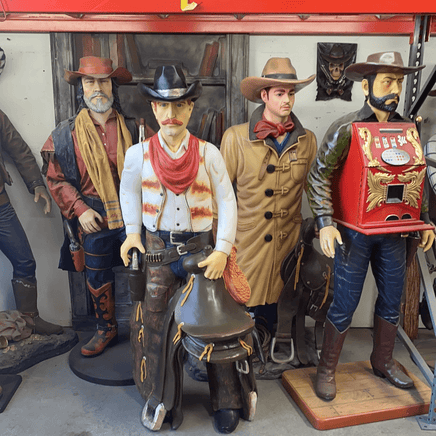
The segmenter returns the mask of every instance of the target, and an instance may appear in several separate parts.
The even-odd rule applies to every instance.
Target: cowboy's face
[[[111,109],[113,103],[112,82],[111,78],[106,78],[98,79],[88,76],[82,78],[82,82],[84,94],[84,99],[88,107],[98,113],[104,113]]]
[[[174,102],[152,101],[152,108],[157,121],[164,136],[172,137],[181,135],[185,131],[191,116],[194,105],[194,102],[186,100]]]
[[[293,85],[285,86],[280,85],[272,87],[267,90],[265,89],[261,91],[261,97],[265,104],[265,109],[264,113],[267,119],[274,122],[279,122],[286,121],[292,110],[295,100],[295,89]]]
[[[386,73],[378,73],[375,77],[372,84],[366,79],[362,80],[362,85],[364,92],[369,98],[370,105],[379,110],[386,112],[392,112],[396,110],[399,102],[402,89],[402,85],[404,78],[404,73],[399,73],[388,72]]]

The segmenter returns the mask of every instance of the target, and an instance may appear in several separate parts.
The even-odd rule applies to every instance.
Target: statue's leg
[[[231,362],[232,363],[206,364],[207,368],[211,401],[214,412],[214,424],[217,431],[221,433],[230,433],[234,431],[239,423],[240,411],[243,405],[241,395],[241,387],[235,363]]]
[[[378,296],[375,307],[374,320],[373,351],[370,358],[374,374],[380,377],[385,377],[398,388],[411,388],[415,383],[404,373],[399,365],[392,357],[399,321],[401,300],[403,291],[406,271],[406,240],[399,235],[393,235],[386,237],[380,237],[380,243],[376,248],[371,264],[378,290]]]
[[[37,304],[37,282],[35,274],[36,268],[36,263],[31,248],[24,230],[11,204],[8,202],[0,206],[0,249],[10,261],[13,267],[13,275],[12,284],[17,310],[31,317],[32,321],[31,327],[35,333],[47,335],[54,334],[58,334],[63,332],[62,327],[48,322],[42,319],[39,315]]]
[[[134,367],[133,372],[135,383],[141,395],[146,401],[141,417],[142,424],[149,429],[155,431],[159,430],[167,413],[175,405],[170,402],[165,402],[164,395],[165,385],[173,383],[175,390],[179,380],[167,380],[167,366],[172,364],[168,361],[167,341],[173,339],[168,337],[172,318],[168,312],[168,305],[172,296],[179,286],[180,282],[171,270],[170,265],[163,265],[155,267],[148,264],[146,269],[147,281],[144,301],[136,303],[131,318],[131,339],[134,361]],[[148,252],[165,248],[165,243],[159,238],[147,232],[146,243]]]

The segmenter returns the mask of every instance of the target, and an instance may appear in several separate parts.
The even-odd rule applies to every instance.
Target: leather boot
[[[81,354],[86,357],[93,357],[102,353],[108,345],[114,345],[118,339],[118,332],[117,323],[115,317],[115,303],[111,283],[107,283],[98,289],[94,289],[87,283],[93,301],[97,323],[97,331],[87,344],[81,347]]]
[[[380,317],[376,315],[374,319],[373,351],[370,358],[371,364],[375,375],[379,377],[386,378],[396,387],[406,389],[414,386],[413,380],[410,379],[401,369],[397,362],[392,357],[398,325],[394,325]]]
[[[336,394],[335,372],[336,368],[342,348],[348,329],[341,333],[336,328],[327,317],[326,319],[323,342],[321,354],[317,370],[315,385],[315,391],[317,396],[326,400],[331,400],[335,398]]]
[[[33,333],[44,335],[59,334],[63,332],[63,328],[58,325],[50,323],[40,318],[37,306],[37,288],[36,281],[32,282],[28,280],[16,278],[17,279],[12,279],[12,284],[17,310],[23,314],[29,316],[33,322],[28,326],[33,329]]]

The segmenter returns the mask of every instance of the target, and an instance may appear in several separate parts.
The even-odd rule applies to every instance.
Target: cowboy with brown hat
[[[375,306],[373,351],[371,355],[371,363],[375,375],[386,378],[398,388],[411,388],[414,382],[401,369],[392,356],[399,319],[401,299],[406,271],[406,242],[400,233],[367,235],[348,227],[338,224],[338,228],[333,227],[333,214],[331,184],[336,170],[345,164],[351,142],[351,124],[355,122],[404,122],[410,122],[395,111],[398,105],[404,76],[421,70],[425,66],[411,67],[404,66],[400,53],[392,51],[370,54],[366,61],[348,66],[345,73],[349,79],[362,82],[362,89],[366,99],[362,109],[344,116],[332,124],[326,133],[308,177],[308,198],[320,232],[320,245],[325,255],[335,258],[334,297],[327,315],[322,350],[318,367],[315,389],[317,395],[327,401],[336,397],[335,371],[347,331],[360,298],[369,262],[371,263],[379,295]],[[421,246],[426,251],[431,247],[434,237],[433,230],[421,231]],[[429,222],[426,206],[424,201],[420,216],[425,222]]]
[[[79,70],[75,71],[66,70],[64,78],[69,84],[77,86],[78,111],[75,116],[59,124],[51,134],[44,145],[41,152],[44,159],[48,186],[65,219],[69,221],[72,228],[76,231],[85,253],[84,265],[86,274],[86,284],[94,304],[97,325],[95,334],[81,349],[81,354],[86,357],[92,357],[102,353],[107,346],[116,342],[118,331],[115,315],[113,267],[121,264],[117,243],[121,244],[125,237],[125,228],[122,218],[118,195],[120,179],[126,150],[138,140],[138,136],[135,120],[123,115],[118,96],[118,86],[129,82],[132,78],[130,72],[123,67],[113,68],[111,59],[92,56],[80,58]],[[66,240],[61,251],[60,268],[75,271],[68,248],[69,240]]]
[[[276,304],[284,284],[280,277],[280,267],[283,260],[296,244],[302,220],[301,215],[301,206],[305,177],[316,152],[316,139],[314,134],[303,126],[293,111],[296,94],[314,81],[315,74],[303,80],[298,78],[296,71],[289,58],[269,58],[260,77],[248,77],[242,80],[240,87],[243,95],[250,101],[261,104],[253,113],[248,123],[230,127],[224,134],[221,145],[221,152],[224,158],[231,181],[235,183],[238,195],[238,227],[235,244],[238,250],[238,263],[249,281],[252,293],[247,305],[259,320],[266,319],[267,328],[271,331],[276,320]]]
[[[165,342],[172,340],[177,332],[173,314],[181,286],[191,275],[185,261],[201,254],[207,246],[215,246],[199,264],[197,268],[204,268],[204,282],[222,278],[233,245],[236,229],[236,200],[223,160],[217,148],[212,144],[197,138],[188,131],[187,126],[192,114],[194,103],[201,94],[203,85],[197,81],[188,85],[181,67],[177,65],[164,65],[156,68],[153,88],[140,83],[138,88],[143,97],[150,102],[160,128],[159,132],[144,142],[135,145],[128,150],[120,186],[121,205],[128,237],[120,249],[125,265],[129,263],[129,249],[136,247],[144,254],[145,250],[141,242],[141,228],[146,227],[146,275],[145,296],[135,303],[131,325],[131,334],[134,359],[134,381],[146,402],[141,417],[143,425],[152,430],[159,430],[166,416],[174,430],[182,423],[180,394],[182,393],[180,359],[180,344],[175,338],[173,344]],[[230,434],[237,427],[240,415],[245,419],[253,420],[257,394],[250,364],[245,360],[247,373],[238,374],[236,358],[225,357],[223,362],[215,362],[214,357],[218,354],[215,349],[211,362],[206,364],[216,431]],[[200,320],[207,325],[213,321],[201,309],[191,314],[197,324]],[[213,244],[212,229],[213,215],[217,216],[216,233]],[[242,308],[243,321],[250,321]],[[183,322],[179,322],[180,333],[184,332]],[[205,288],[202,295],[212,296]],[[189,293],[188,302],[192,302],[193,294]],[[214,299],[212,303],[215,308],[219,306]],[[250,381],[240,382],[248,377]]]

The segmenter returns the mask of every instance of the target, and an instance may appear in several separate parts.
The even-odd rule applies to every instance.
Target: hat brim
[[[179,96],[165,96],[161,94],[157,91],[145,85],[144,83],[140,82],[137,86],[140,93],[146,100],[153,101],[173,102],[186,100],[191,99],[189,100],[195,101],[201,95],[202,91],[202,84],[198,81],[196,81],[188,87],[185,93]]]
[[[294,85],[295,92],[298,92],[308,85],[313,82],[316,76],[314,73],[313,75],[306,79],[275,79],[260,77],[248,77],[242,80],[240,86],[241,93],[249,100],[256,103],[262,103],[261,94],[261,90],[267,88],[277,86],[287,86]]]
[[[117,79],[118,84],[123,84],[128,83],[132,81],[132,76],[130,72],[126,68],[122,67],[118,67],[113,71],[109,74],[96,74],[82,73],[77,71],[73,71],[65,70],[64,78],[68,83],[72,85],[76,85],[79,78],[86,77],[92,77],[96,79],[111,78]]]
[[[345,76],[349,79],[355,81],[362,81],[364,77],[376,74],[386,72],[401,73],[407,75],[423,69],[426,66],[424,65],[416,67],[405,67],[393,66],[384,64],[372,63],[356,63],[349,66],[345,69]]]

